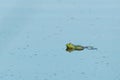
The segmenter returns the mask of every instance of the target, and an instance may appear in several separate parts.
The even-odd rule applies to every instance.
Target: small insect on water
[[[67,43],[66,46],[66,51],[70,52],[75,51],[81,51],[85,49],[92,50],[97,50],[97,48],[95,48],[92,46],[85,46],[79,45],[75,45],[71,43]]]

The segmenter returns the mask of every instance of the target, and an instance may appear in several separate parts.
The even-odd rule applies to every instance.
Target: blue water
[[[120,80],[120,23],[120,0],[0,0],[0,80]],[[70,42],[77,45],[92,46],[98,48],[98,50],[94,50],[74,51],[71,53],[66,52],[65,49],[66,48],[65,44]]]

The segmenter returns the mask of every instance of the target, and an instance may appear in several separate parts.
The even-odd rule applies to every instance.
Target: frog
[[[92,46],[88,46],[76,45],[71,43],[67,43],[66,46],[66,51],[70,52],[75,51],[83,51],[84,49],[93,50],[97,50],[97,48],[95,48]]]

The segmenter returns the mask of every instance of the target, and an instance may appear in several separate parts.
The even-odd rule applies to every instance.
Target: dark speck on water
[[[102,56],[102,58],[106,58],[106,56]]]
[[[58,74],[54,73],[54,77],[55,76]]]
[[[19,50],[20,50],[20,48],[16,48]]]
[[[45,79],[43,80],[47,80],[49,79]]]
[[[34,54],[36,56],[39,54],[36,54],[38,53]]]
[[[9,76],[13,77],[15,75],[12,74]]]
[[[81,72],[82,75],[85,75],[85,72]]]
[[[27,48],[28,47],[31,45],[27,44]]]
[[[109,65],[109,62],[107,62],[106,65]]]
[[[25,50],[26,50],[26,48],[22,48]]]
[[[95,64],[98,64],[100,62],[95,62]]]
[[[71,21],[72,20],[76,19],[74,17],[70,17]]]

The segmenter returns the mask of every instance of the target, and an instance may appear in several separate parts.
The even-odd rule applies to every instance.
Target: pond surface
[[[120,35],[120,0],[0,0],[0,80],[120,80]],[[93,46],[99,50],[92,50],[74,51],[70,53],[66,51],[66,43],[70,42],[77,45],[89,46]]]

